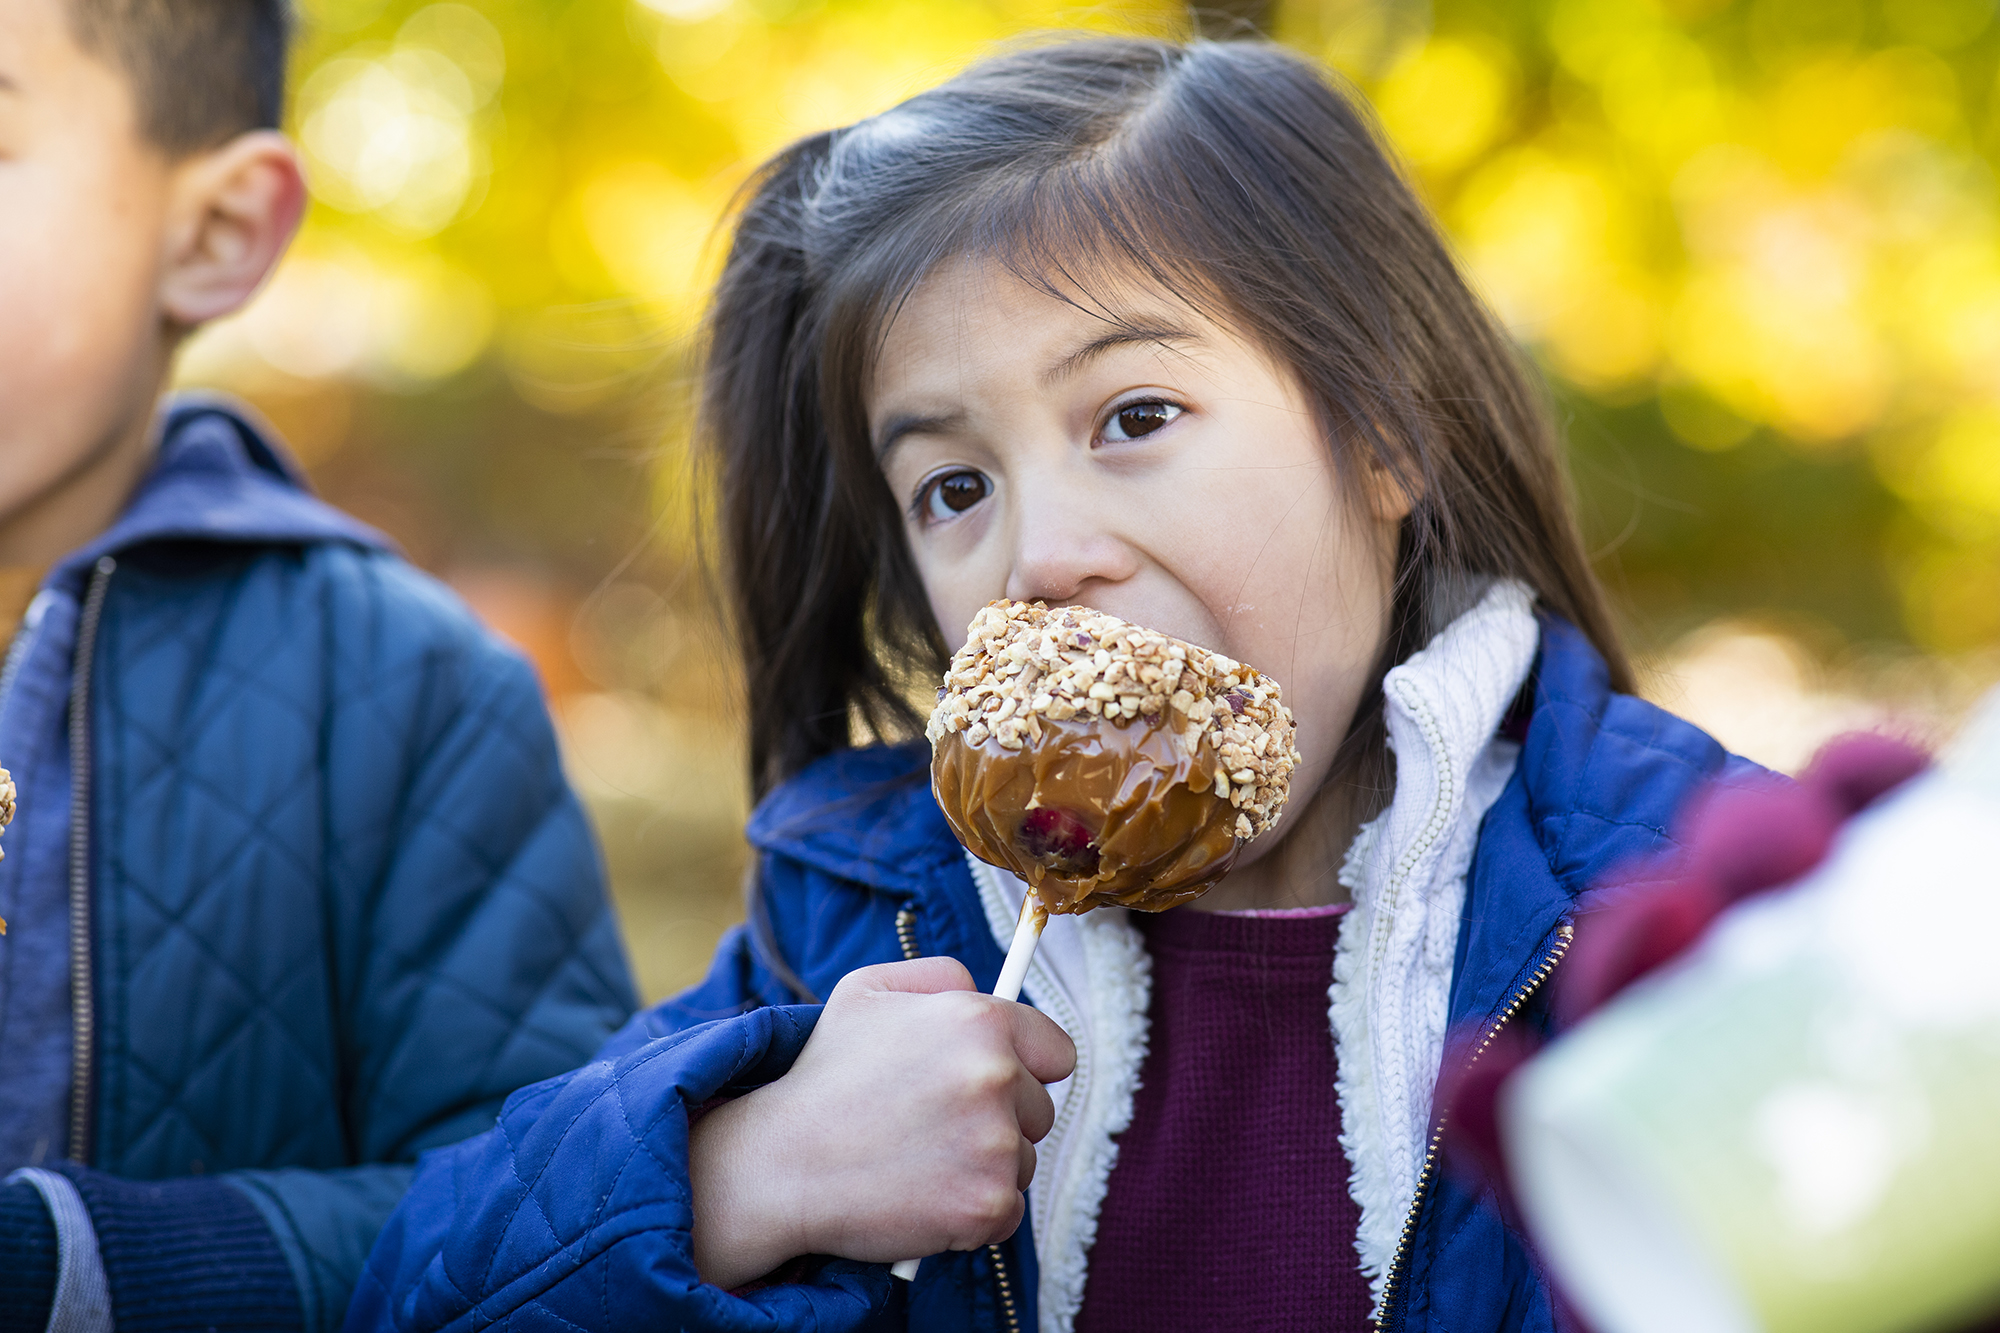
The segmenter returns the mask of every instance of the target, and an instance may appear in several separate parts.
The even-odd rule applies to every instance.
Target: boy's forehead
[[[63,64],[85,58],[69,24],[68,0],[0,0],[0,94],[22,94],[32,92],[36,83],[59,70]]]
[[[36,126],[32,138],[60,158],[81,138],[99,146],[89,156],[95,161],[104,151],[120,157],[145,145],[136,132],[135,92],[124,68],[92,52],[77,35],[72,7],[76,0],[0,0],[0,109],[18,108],[9,121]]]
[[[19,92],[21,73],[35,27],[31,10],[39,0],[0,0],[0,92]]]

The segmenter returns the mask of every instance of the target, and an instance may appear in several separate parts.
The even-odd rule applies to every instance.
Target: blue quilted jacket
[[[377,1244],[349,1314],[348,1333],[482,1329],[496,1323],[515,1330],[915,1330],[996,1333],[1037,1328],[1035,1253],[1025,1225],[1006,1245],[928,1260],[907,1292],[880,1266],[825,1259],[775,1284],[733,1295],[698,1281],[690,1257],[688,1109],[783,1075],[809,1035],[817,1010],[797,1004],[774,959],[822,996],[851,968],[904,957],[898,915],[917,952],[958,956],[987,988],[1002,964],[960,849],[930,795],[923,746],[856,750],[828,757],[771,795],[753,816],[748,833],[761,854],[762,917],[728,938],[702,985],[637,1017],[590,1065],[510,1098],[495,1132],[428,1156]],[[1451,1000],[1453,1022],[1494,1022],[1517,1007],[1556,962],[1577,894],[1618,866],[1661,850],[1683,796],[1707,778],[1749,771],[1704,734],[1637,699],[1611,693],[1601,658],[1571,626],[1545,619],[1521,757],[1509,785],[1486,816],[1469,878]],[[1444,1175],[1425,1183],[1411,1240],[1394,1274],[1383,1327],[1444,1333],[1552,1332],[1552,1302],[1531,1255],[1488,1199]],[[1546,1022],[1533,1002],[1514,1021]]]
[[[299,1326],[316,1333],[337,1327],[367,1252],[425,1150],[487,1130],[506,1094],[584,1061],[635,1007],[592,836],[562,773],[541,693],[527,663],[481,628],[448,591],[401,560],[379,535],[312,498],[282,456],[239,414],[218,403],[183,401],[170,413],[157,466],[118,525],[49,576],[76,622],[74,659],[41,664],[30,645],[15,688],[71,701],[69,776],[77,793],[68,842],[72,919],[86,924],[88,947],[72,955],[77,988],[67,1174],[87,1207],[120,1328]],[[22,813],[51,796],[26,785]]]

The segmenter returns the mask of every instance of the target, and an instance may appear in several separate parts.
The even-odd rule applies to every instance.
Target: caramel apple
[[[1160,912],[1197,897],[1226,874],[1242,845],[1268,831],[1280,819],[1297,756],[1292,718],[1275,681],[1232,659],[1089,609],[1002,600],[982,608],[950,667],[926,732],[933,746],[933,789],[953,830],[974,856],[1026,878],[1046,912],[1071,914],[1107,904]]]

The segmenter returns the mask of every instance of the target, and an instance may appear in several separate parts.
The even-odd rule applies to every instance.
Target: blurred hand
[[[704,1280],[729,1289],[766,1274],[797,1255],[823,1254],[876,1263],[975,1247],[1005,1239],[1018,1228],[1036,1161],[1034,1146],[1053,1125],[1053,1103],[1044,1085],[1068,1076],[1076,1061],[1073,1042],[1053,1021],[1031,1008],[978,993],[967,970],[953,958],[930,958],[858,969],[839,982],[798,1061],[786,1076],[704,1116],[693,1129],[691,1148],[695,1261]]]

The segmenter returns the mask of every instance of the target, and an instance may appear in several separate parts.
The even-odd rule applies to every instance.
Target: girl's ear
[[[1371,516],[1382,524],[1398,524],[1410,514],[1422,492],[1418,479],[1412,475],[1398,475],[1408,469],[1398,469],[1382,459],[1370,457],[1365,462],[1362,474]]]
[[[306,205],[305,185],[295,148],[277,131],[261,130],[244,133],[215,149],[188,159],[177,167],[171,216],[162,263],[161,307],[169,322],[185,330],[229,313],[243,305],[275,267],[299,225]]]

